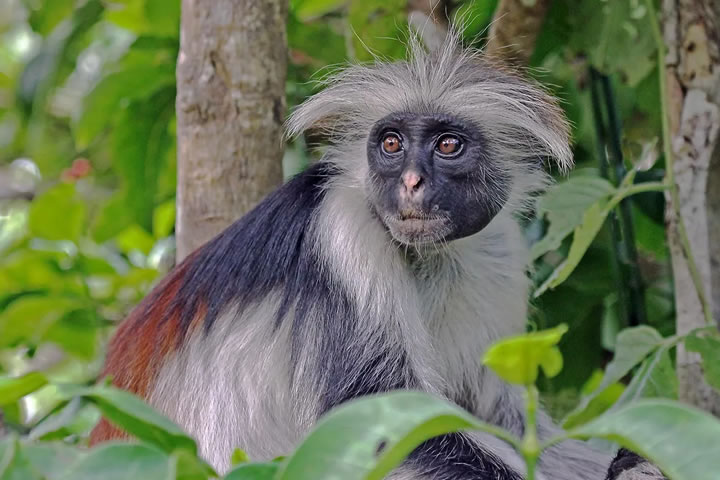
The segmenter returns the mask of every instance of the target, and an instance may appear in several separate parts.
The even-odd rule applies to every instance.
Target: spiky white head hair
[[[434,113],[452,115],[479,128],[488,144],[489,155],[499,160],[514,181],[510,201],[517,209],[527,198],[527,193],[544,188],[546,178],[538,167],[546,160],[554,160],[563,172],[572,165],[572,154],[568,139],[568,125],[555,99],[541,88],[508,68],[486,58],[478,51],[463,47],[459,31],[451,30],[440,47],[428,52],[417,35],[411,35],[408,44],[408,60],[392,62],[377,60],[372,64],[352,65],[330,76],[323,81],[325,88],[298,107],[285,124],[290,137],[312,128],[322,131],[328,138],[330,147],[325,159],[346,171],[361,175],[367,170],[363,165],[366,138],[377,121],[392,113],[405,112],[424,114]]]

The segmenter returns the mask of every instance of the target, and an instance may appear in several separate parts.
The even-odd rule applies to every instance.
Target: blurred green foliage
[[[110,326],[120,320],[174,262],[175,140],[175,63],[178,51],[179,0],[7,0],[0,4],[0,375],[41,370],[52,383],[34,395],[2,406],[5,422],[21,431],[31,431],[50,421],[61,425],[46,436],[81,441],[98,415],[95,401],[76,406],[55,385],[59,382],[87,383],[95,381]],[[635,183],[662,179],[663,163],[654,149],[661,128],[655,49],[643,1],[554,0],[527,72],[557,94],[571,122],[576,163],[570,182],[557,185],[540,202],[540,216],[527,224],[527,236],[534,244],[534,281],[539,287],[566,261],[574,232],[590,207],[609,200],[618,187],[602,176],[589,85],[589,67],[610,76],[622,129],[622,149],[627,170],[636,171]],[[603,212],[580,255],[573,255],[577,265],[564,282],[534,299],[531,322],[541,328],[569,325],[559,349],[568,361],[559,376],[539,380],[541,389],[557,417],[566,414],[584,397],[573,418],[590,419],[589,411],[603,411],[624,393],[620,381],[639,363],[639,378],[654,380],[627,393],[634,398],[646,395],[676,397],[670,346],[661,340],[674,332],[673,294],[663,223],[664,198],[661,192],[647,192],[632,196],[632,217],[649,326],[659,339],[648,351],[636,352],[636,362],[599,374],[613,353],[623,356],[629,346],[618,333],[628,326],[627,299],[618,294],[618,278],[630,275],[604,218],[614,212]],[[317,74],[348,61],[404,57],[407,34],[406,3],[398,0],[291,0],[288,20],[289,62],[287,91],[290,109],[314,91]],[[450,18],[463,24],[465,42],[482,48],[496,0],[451,1]],[[283,165],[288,175],[301,169],[312,156],[302,141],[289,145]],[[712,359],[711,340],[696,340],[691,347]],[[151,451],[137,450],[132,455],[153,459]]]

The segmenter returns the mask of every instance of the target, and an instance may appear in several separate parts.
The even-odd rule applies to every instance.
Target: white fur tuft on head
[[[502,160],[509,172],[519,167],[518,174],[527,172],[527,166],[551,159],[564,171],[572,165],[572,154],[568,140],[568,125],[555,99],[541,88],[505,67],[484,58],[481,52],[462,47],[460,32],[451,29],[443,43],[431,52],[424,47],[417,34],[411,34],[408,44],[409,58],[404,61],[354,65],[330,76],[323,81],[326,88],[296,108],[286,123],[288,136],[295,136],[310,128],[321,130],[329,139],[331,150],[328,160],[339,163],[348,162],[348,152],[357,160],[357,150],[366,139],[374,123],[393,112],[435,113],[453,115],[476,126],[487,140],[490,155]]]

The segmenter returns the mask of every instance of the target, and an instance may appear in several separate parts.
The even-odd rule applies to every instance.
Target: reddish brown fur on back
[[[184,336],[180,323],[182,311],[182,304],[174,300],[193,256],[191,255],[171,272],[131,313],[119,326],[108,346],[106,361],[101,377],[111,376],[113,385],[133,393],[145,399],[149,395],[151,386],[167,356],[181,346]],[[127,434],[115,427],[103,418],[91,433],[90,440],[91,445],[110,440],[128,438]],[[202,322],[194,317],[186,334],[191,334]],[[205,308],[201,305],[198,309],[196,317],[203,317]]]

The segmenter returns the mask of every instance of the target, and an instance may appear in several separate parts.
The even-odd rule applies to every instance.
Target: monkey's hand
[[[659,469],[643,458],[627,449],[621,448],[611,464],[609,468],[606,480],[667,480],[667,478],[661,473]]]

